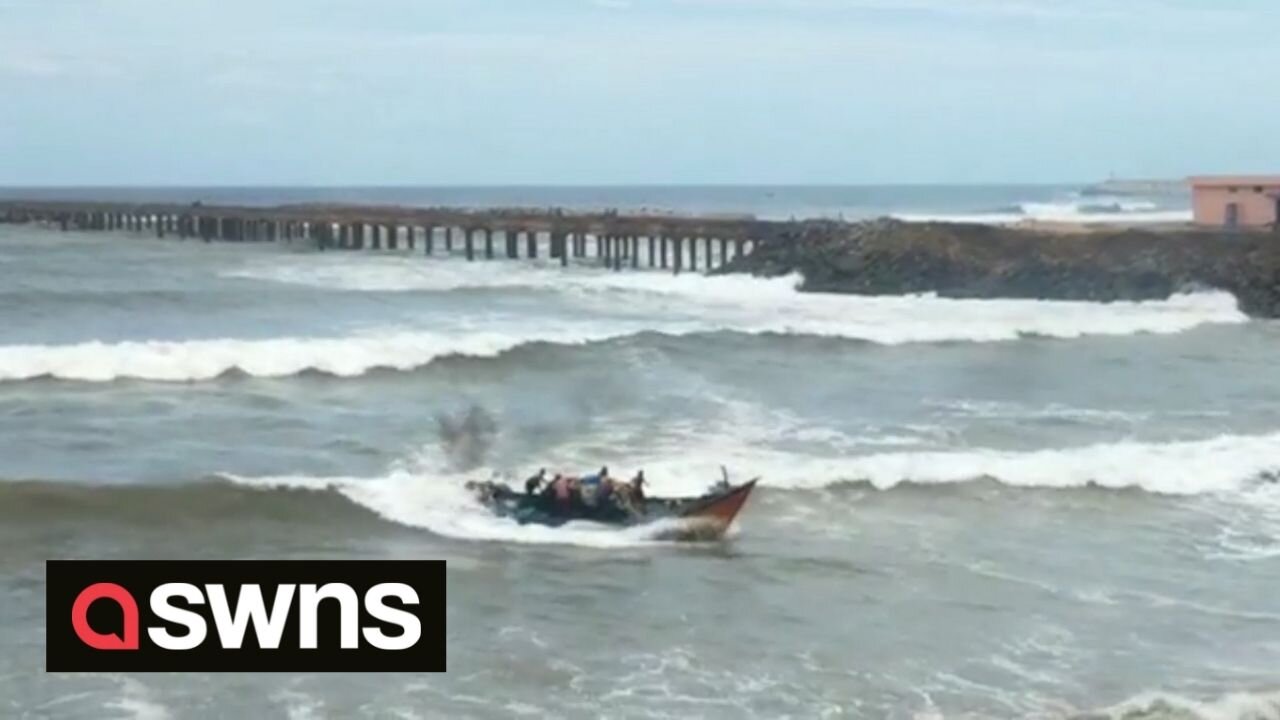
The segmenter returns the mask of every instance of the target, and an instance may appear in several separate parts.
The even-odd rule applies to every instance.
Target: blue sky
[[[0,0],[0,184],[470,184],[1043,182],[1121,176],[1177,176],[1206,172],[1280,172],[1280,3],[1275,0]]]

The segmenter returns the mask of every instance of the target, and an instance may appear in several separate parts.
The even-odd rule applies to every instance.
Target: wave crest
[[[488,319],[479,326],[440,331],[397,326],[343,337],[289,337],[261,339],[140,340],[111,343],[97,341],[62,345],[0,345],[0,381],[18,381],[45,377],[83,381],[108,381],[122,378],[177,382],[208,380],[236,370],[255,377],[284,377],[312,370],[342,377],[358,376],[375,369],[413,370],[445,356],[490,357],[536,342],[570,346],[636,336],[648,332],[679,336],[718,332],[839,338],[891,345],[913,343],[1009,341],[1028,336],[1067,338],[1179,333],[1203,324],[1248,322],[1229,293],[1206,292],[1178,295],[1163,301],[1100,303],[1020,300],[963,300],[921,296],[879,296],[802,295],[777,283],[713,279],[697,315],[680,315],[681,305],[666,301],[629,307],[624,317],[558,321]]]

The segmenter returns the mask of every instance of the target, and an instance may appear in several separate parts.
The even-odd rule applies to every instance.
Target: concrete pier
[[[674,272],[713,270],[779,235],[785,224],[744,217],[703,217],[650,214],[572,213],[564,211],[499,208],[484,210],[345,205],[298,205],[271,207],[109,203],[105,202],[0,200],[0,222],[43,224],[61,231],[154,233],[155,238],[199,239],[205,242],[278,242],[309,241],[322,250],[398,252],[415,249],[418,228],[422,228],[422,252],[427,256],[437,255],[437,231],[442,232],[444,254],[453,257],[456,239],[461,239],[465,260],[537,260],[542,254],[563,266],[579,263],[612,269],[670,268]],[[501,234],[502,252],[495,252],[496,234]],[[648,250],[642,263],[642,247]]]

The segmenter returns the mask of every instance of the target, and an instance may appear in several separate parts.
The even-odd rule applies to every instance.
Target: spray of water
[[[436,415],[437,432],[442,449],[451,466],[458,471],[467,471],[481,466],[485,461],[498,436],[499,428],[497,421],[486,409],[477,404],[472,404],[465,412],[452,414],[440,413]]]

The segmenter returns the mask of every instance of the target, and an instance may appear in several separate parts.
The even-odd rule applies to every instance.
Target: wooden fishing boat
[[[631,527],[663,520],[679,520],[682,532],[678,534],[699,539],[712,539],[722,536],[729,528],[746,503],[759,479],[735,485],[729,483],[727,477],[708,492],[698,496],[676,497],[645,497],[641,500],[631,499],[621,503],[605,499],[594,503],[575,495],[567,501],[550,492],[520,493],[503,483],[489,482],[468,483],[468,487],[485,506],[501,517],[510,517],[521,523],[557,527],[573,521],[588,521],[623,527]]]

